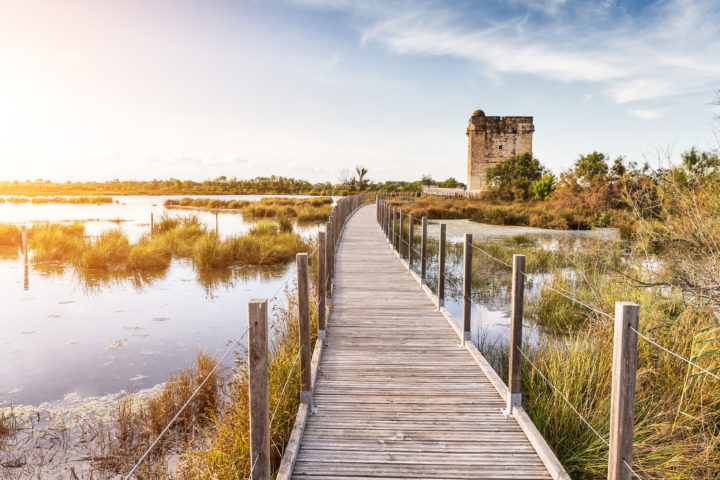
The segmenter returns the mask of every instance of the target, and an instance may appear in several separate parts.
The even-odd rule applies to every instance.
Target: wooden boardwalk
[[[348,480],[358,478],[394,479],[414,478],[548,479],[553,477],[526,434],[528,427],[522,428],[515,416],[504,416],[505,401],[468,349],[460,347],[456,332],[392,251],[376,221],[374,204],[360,208],[347,222],[337,251],[332,313],[327,328],[327,346],[322,350],[313,397],[317,413],[307,416],[291,478],[304,479]]]

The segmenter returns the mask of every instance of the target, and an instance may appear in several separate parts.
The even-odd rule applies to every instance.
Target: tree
[[[699,152],[693,146],[690,150],[685,152],[681,155],[683,166],[688,173],[696,178],[701,179],[709,176],[715,173],[720,165],[720,158],[717,153],[707,151]]]
[[[486,180],[488,185],[488,196],[502,200],[526,200],[530,198],[531,192],[531,185],[536,181],[541,179],[546,170],[534,156],[530,153],[514,156],[504,160],[487,170]]]
[[[607,161],[609,156],[595,151],[587,155],[582,155],[575,161],[574,172],[580,182],[586,185],[590,185],[606,177],[609,169]]]
[[[358,177],[358,181],[359,191],[363,191],[370,181],[364,177],[367,175],[368,171],[365,167],[361,166],[357,166],[355,169],[356,172]]]
[[[538,180],[531,184],[531,190],[534,195],[535,199],[544,201],[548,199],[555,190],[556,186],[556,179],[555,175],[551,172],[544,175]]]

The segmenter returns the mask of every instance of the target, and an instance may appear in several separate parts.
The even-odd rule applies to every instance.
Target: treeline
[[[240,195],[245,194],[294,195],[347,195],[362,191],[371,192],[421,192],[423,184],[456,187],[465,185],[452,178],[439,183],[426,176],[415,182],[399,181],[373,182],[367,181],[359,181],[354,178],[340,184],[333,184],[329,182],[312,183],[306,180],[272,175],[268,177],[258,177],[247,180],[241,180],[234,177],[229,178],[222,176],[211,180],[197,181],[176,179],[140,181],[79,182],[54,183],[50,181],[39,179],[35,181],[0,181],[0,195],[190,195]]]

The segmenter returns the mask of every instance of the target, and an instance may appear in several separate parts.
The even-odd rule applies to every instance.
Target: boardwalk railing
[[[720,380],[720,376],[669,350],[639,331],[639,305],[629,302],[616,302],[614,316],[599,310],[579,300],[567,292],[544,286],[549,290],[583,306],[614,322],[609,440],[599,433],[557,387],[553,384],[522,350],[522,327],[525,273],[525,256],[515,254],[511,265],[499,259],[472,243],[472,236],[465,233],[463,247],[463,275],[462,286],[456,286],[462,293],[462,320],[458,328],[444,305],[446,283],[450,281],[446,273],[446,247],[445,224],[440,224],[437,283],[437,296],[426,285],[427,218],[423,217],[419,220],[422,230],[419,251],[414,252],[413,222],[417,221],[412,214],[406,216],[403,210],[381,198],[377,198],[376,203],[378,223],[398,256],[404,261],[399,251],[403,243],[407,246],[408,256],[407,267],[449,321],[464,344],[473,354],[500,394],[506,398],[507,406],[506,413],[516,415],[524,429],[530,420],[522,409],[522,397],[520,375],[523,359],[527,362],[567,404],[580,419],[609,449],[608,462],[608,479],[613,480],[628,480],[633,477],[642,478],[633,468],[633,449],[638,336],[661,350],[680,359],[705,374]],[[472,305],[472,257],[474,249],[512,270],[508,384],[504,383],[469,340],[470,326],[470,312]],[[411,270],[416,255],[420,262],[419,277]],[[407,241],[403,237],[407,230],[408,236]]]
[[[301,381],[300,404],[295,423],[277,478],[289,478],[299,443],[307,416],[312,410],[312,392],[317,375],[317,367],[325,339],[326,299],[332,296],[334,269],[334,256],[341,237],[344,224],[357,208],[374,200],[375,196],[370,194],[356,194],[339,200],[333,209],[324,231],[318,232],[318,244],[312,253],[297,253],[295,274],[297,280],[299,337],[300,343],[295,361],[285,381],[274,411],[270,414],[268,348],[269,335],[268,312],[268,299],[252,299],[248,305],[248,327],[227,349],[213,368],[129,472],[124,476],[124,480],[129,480],[198,393],[232,351],[239,346],[243,338],[248,334],[249,411],[250,423],[250,453],[251,465],[248,479],[259,480],[269,480],[271,476],[270,436],[271,426],[296,365],[299,359]],[[318,266],[316,282],[318,290],[318,323],[317,340],[311,355],[310,344],[310,307],[309,259],[317,253]],[[27,259],[27,237],[25,227],[22,227],[23,251]],[[280,285],[273,298],[287,285],[292,276],[288,275]],[[392,197],[401,200],[406,199],[399,194]],[[155,219],[151,213],[151,230]],[[245,472],[238,471],[239,478]]]

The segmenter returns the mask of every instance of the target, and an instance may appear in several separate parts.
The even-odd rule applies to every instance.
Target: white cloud
[[[470,13],[437,1],[427,1],[419,4],[398,0],[382,2],[367,0],[334,3],[321,0],[294,0],[311,7],[348,10],[360,24],[362,41],[378,43],[397,54],[448,56],[469,60],[500,74],[527,74],[561,82],[587,82],[596,85],[599,91],[619,104],[683,94],[711,88],[720,82],[720,6],[715,0],[663,0],[632,14],[611,2],[584,2],[570,4],[564,0],[513,0],[514,10],[492,16],[493,9],[487,7],[481,12]],[[518,7],[525,10],[518,15]]]
[[[634,109],[629,111],[630,114],[638,118],[646,120],[654,120],[659,118],[663,115],[661,111],[657,110],[649,109]]]

